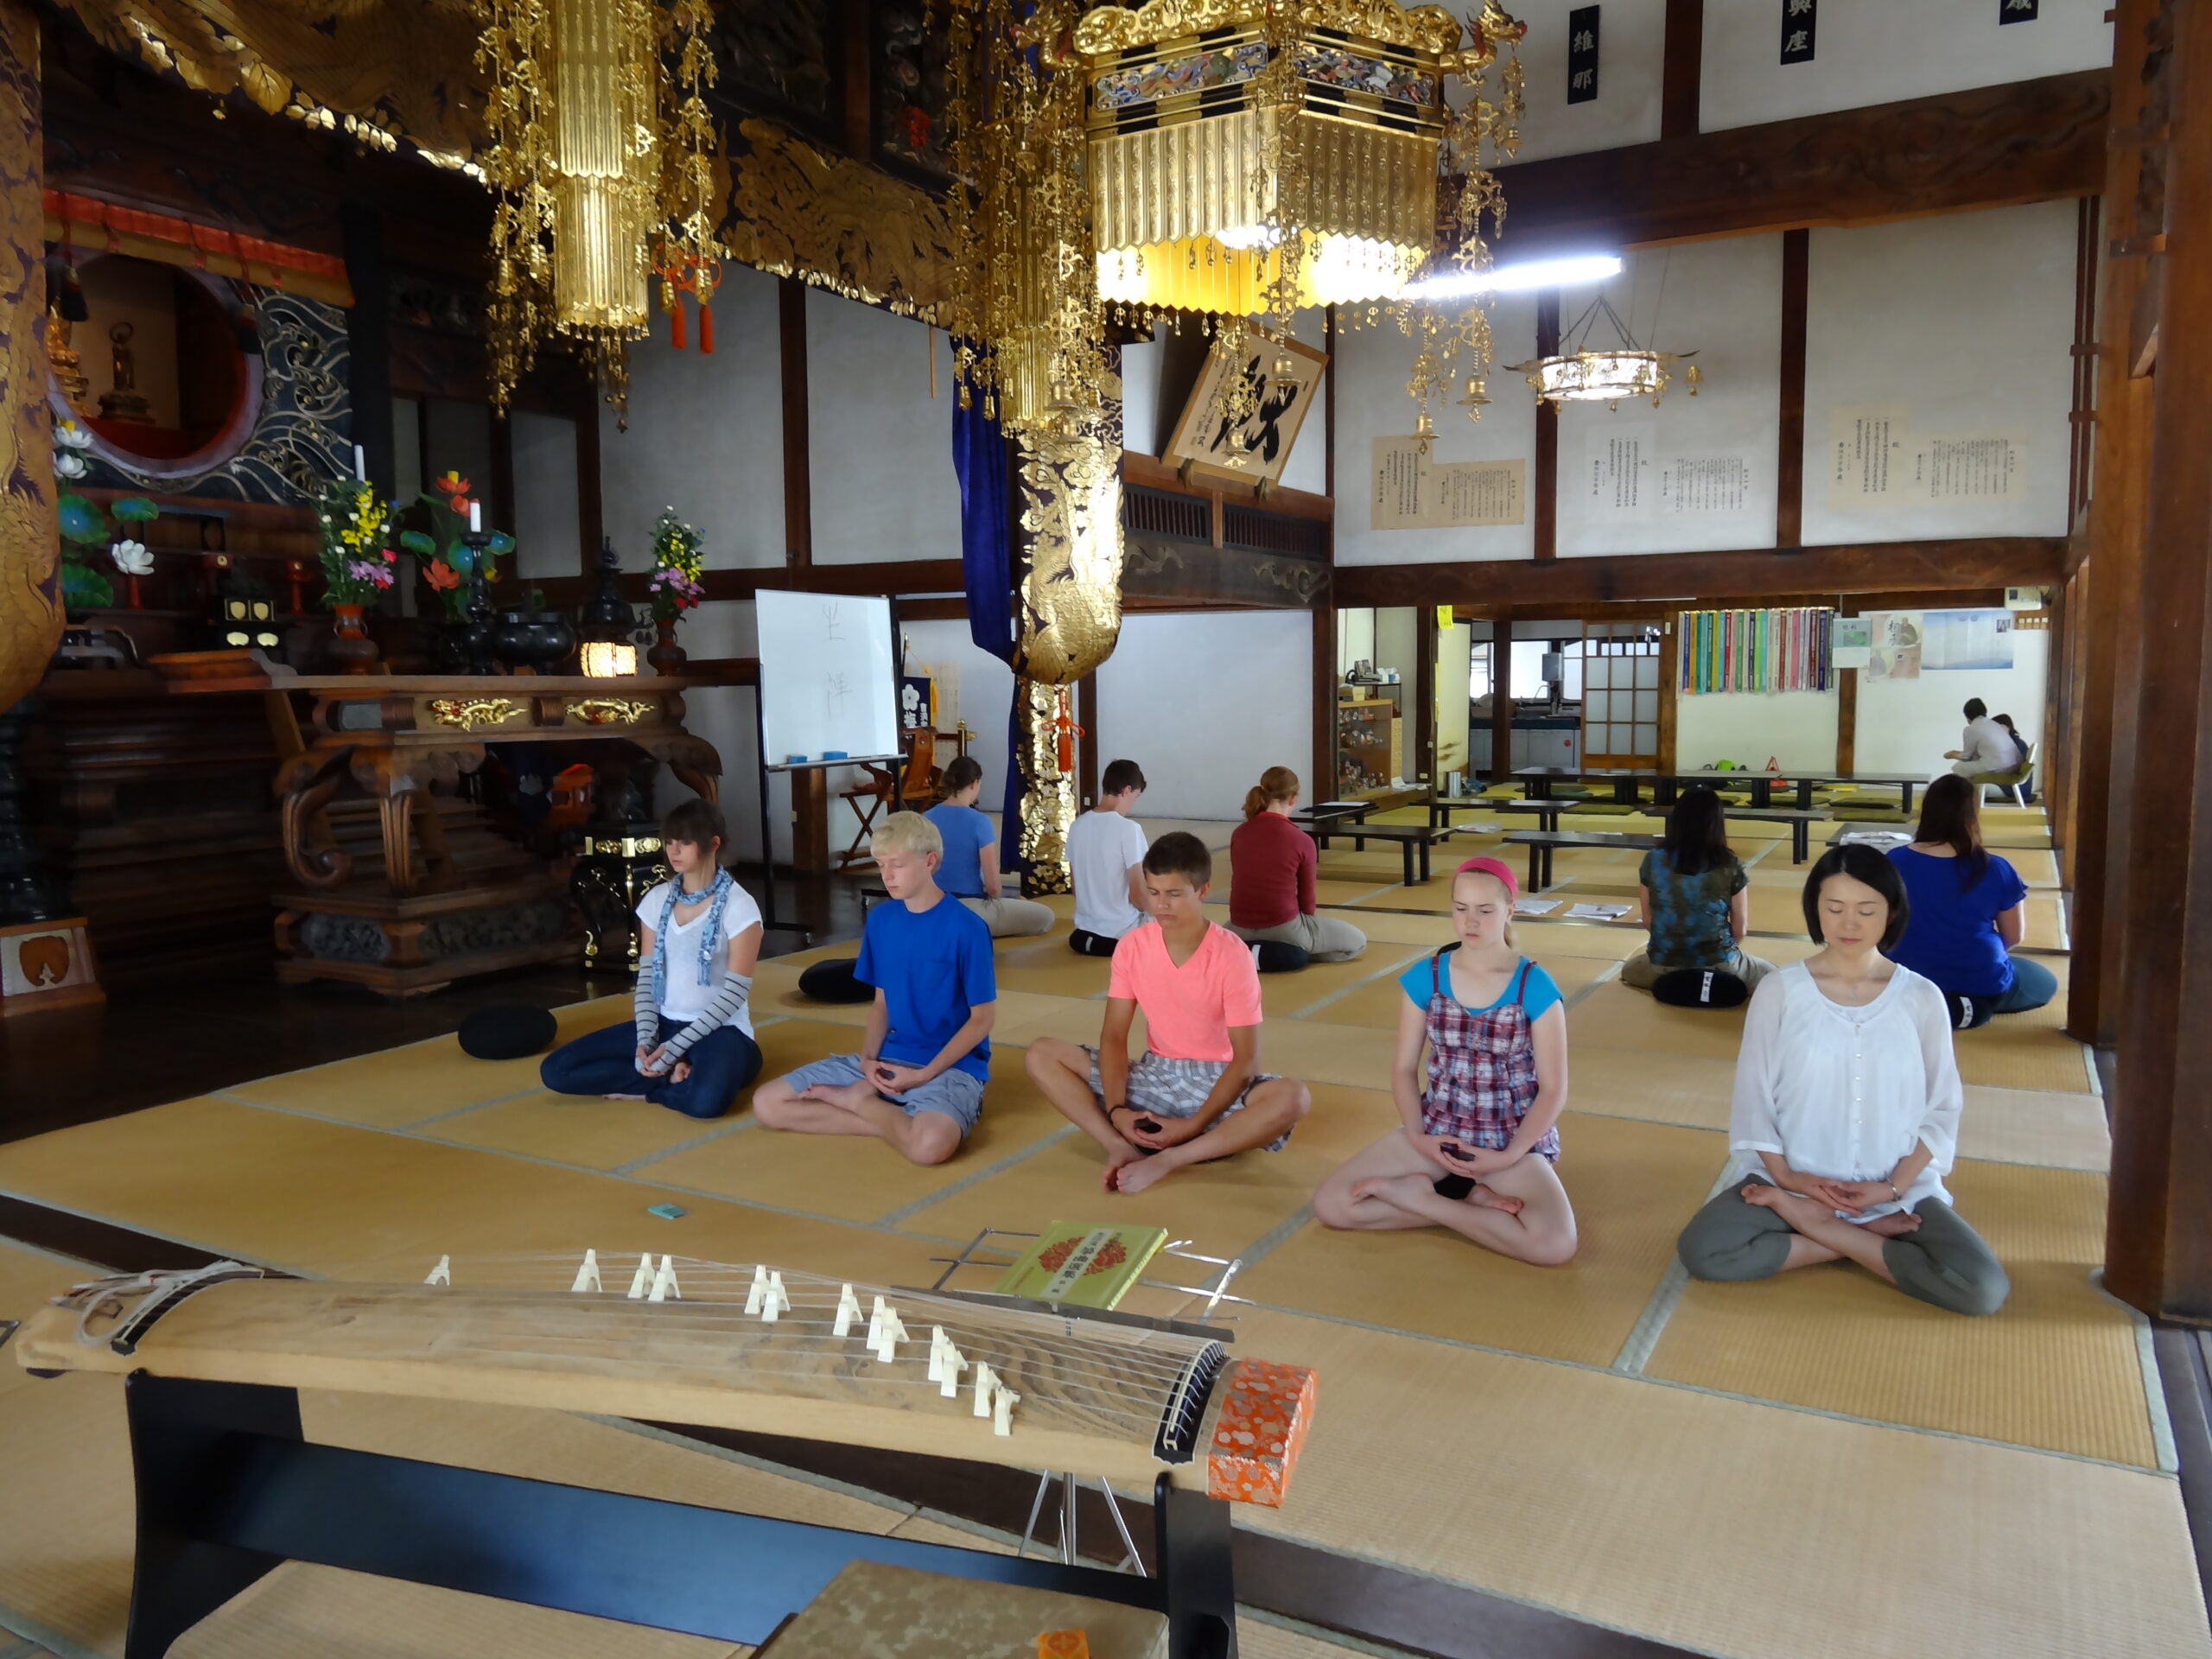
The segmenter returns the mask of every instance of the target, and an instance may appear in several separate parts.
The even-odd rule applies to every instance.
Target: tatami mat
[[[2157,1464],[2132,1314],[2092,1287],[2089,1274],[2103,1257],[2103,1180],[2089,1173],[1961,1161],[1948,1181],[1961,1216],[1983,1234],[2012,1281],[2012,1300],[1992,1318],[1959,1318],[1913,1301],[1859,1268],[1839,1263],[1799,1270],[1761,1283],[1689,1285],[1652,1355],[1649,1375],[1828,1410],[2148,1466]]]
[[[1394,1232],[1336,1232],[1314,1222],[1242,1275],[1238,1293],[1268,1303],[1522,1352],[1599,1365],[1611,1363],[1667,1269],[1683,1219],[1700,1205],[1727,1156],[1721,1135],[1569,1112],[1561,1120],[1559,1175],[1577,1210],[1580,1249],[1564,1268],[1536,1268],[1488,1252],[1440,1228]]]

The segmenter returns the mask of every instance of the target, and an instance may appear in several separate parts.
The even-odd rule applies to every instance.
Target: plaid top
[[[1507,995],[1489,1008],[1471,1011],[1452,993],[1445,963],[1448,947],[1435,953],[1429,964],[1430,994],[1426,1008],[1429,1054],[1423,1109],[1423,1132],[1489,1150],[1504,1149],[1535,1102],[1539,1085],[1525,997],[1532,963],[1524,957]],[[1530,1149],[1554,1161],[1560,1149],[1555,1126]]]

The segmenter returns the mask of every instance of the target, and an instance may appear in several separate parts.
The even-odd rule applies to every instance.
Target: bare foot
[[[1907,1211],[1896,1211],[1863,1224],[1863,1230],[1868,1234],[1886,1237],[1902,1236],[1918,1230],[1923,1220],[1918,1215]]]
[[[1770,1208],[1786,1213],[1794,1205],[1810,1203],[1798,1195],[1787,1192],[1778,1187],[1764,1183],[1752,1183],[1745,1187],[1741,1194],[1744,1202],[1762,1207]]]
[[[1355,1201],[1372,1198],[1412,1215],[1421,1212],[1407,1199],[1423,1191],[1433,1192],[1433,1183],[1424,1177],[1417,1175],[1371,1176],[1357,1181],[1351,1187],[1351,1197]]]
[[[613,1101],[645,1101],[649,1096],[640,1093],[604,1093],[600,1098]]]
[[[1141,1192],[1164,1178],[1174,1166],[1155,1155],[1146,1155],[1118,1166],[1109,1172],[1116,1179],[1114,1189],[1124,1194],[1134,1194]]]
[[[1145,1155],[1142,1149],[1123,1143],[1108,1154],[1101,1185],[1108,1192],[1121,1190],[1117,1181],[1120,1173],[1130,1165],[1140,1160]]]
[[[1481,1207],[1491,1208],[1510,1215],[1518,1215],[1524,1207],[1524,1200],[1498,1192],[1489,1187],[1478,1184],[1471,1190],[1465,1201]]]
[[[801,1091],[798,1097],[855,1110],[864,1102],[877,1098],[877,1090],[865,1081],[845,1085],[814,1084]]]

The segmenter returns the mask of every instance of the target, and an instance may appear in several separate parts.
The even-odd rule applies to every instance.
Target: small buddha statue
[[[152,424],[155,419],[148,400],[135,390],[135,358],[130,343],[135,334],[135,325],[126,321],[114,323],[108,331],[111,345],[111,390],[100,397],[101,416],[105,419]]]
[[[72,323],[57,305],[49,308],[47,334],[48,356],[55,381],[73,410],[79,416],[89,415],[90,381],[82,371],[81,357],[72,343]]]

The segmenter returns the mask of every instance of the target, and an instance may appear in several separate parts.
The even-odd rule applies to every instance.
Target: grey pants
[[[1899,1290],[1948,1312],[1983,1315],[1998,1311],[2009,1294],[2009,1279],[1986,1243],[1950,1206],[1931,1197],[1913,1208],[1923,1224],[1911,1234],[1884,1240],[1882,1256]],[[1678,1258],[1693,1278],[1709,1281],[1741,1281],[1770,1278],[1782,1270],[1794,1231],[1777,1211],[1745,1202],[1741,1193],[1751,1185],[1769,1185],[1756,1175],[1716,1196],[1691,1221],[1678,1239]]]
[[[1363,952],[1368,942],[1365,935],[1354,925],[1333,917],[1303,914],[1276,926],[1257,929],[1230,925],[1230,931],[1249,944],[1273,942],[1289,944],[1306,950],[1313,962],[1343,962],[1355,959]]]
[[[1632,988],[1649,991],[1665,973],[1675,970],[1655,963],[1650,960],[1647,950],[1640,950],[1624,962],[1620,976],[1622,982]],[[1732,962],[1723,965],[1723,969],[1745,981],[1747,989],[1755,990],[1761,980],[1774,970],[1774,964],[1745,952],[1739,948]]]
[[[993,938],[1037,936],[1051,931],[1058,917],[1046,905],[1010,895],[995,898],[962,895],[959,901],[985,920]]]

